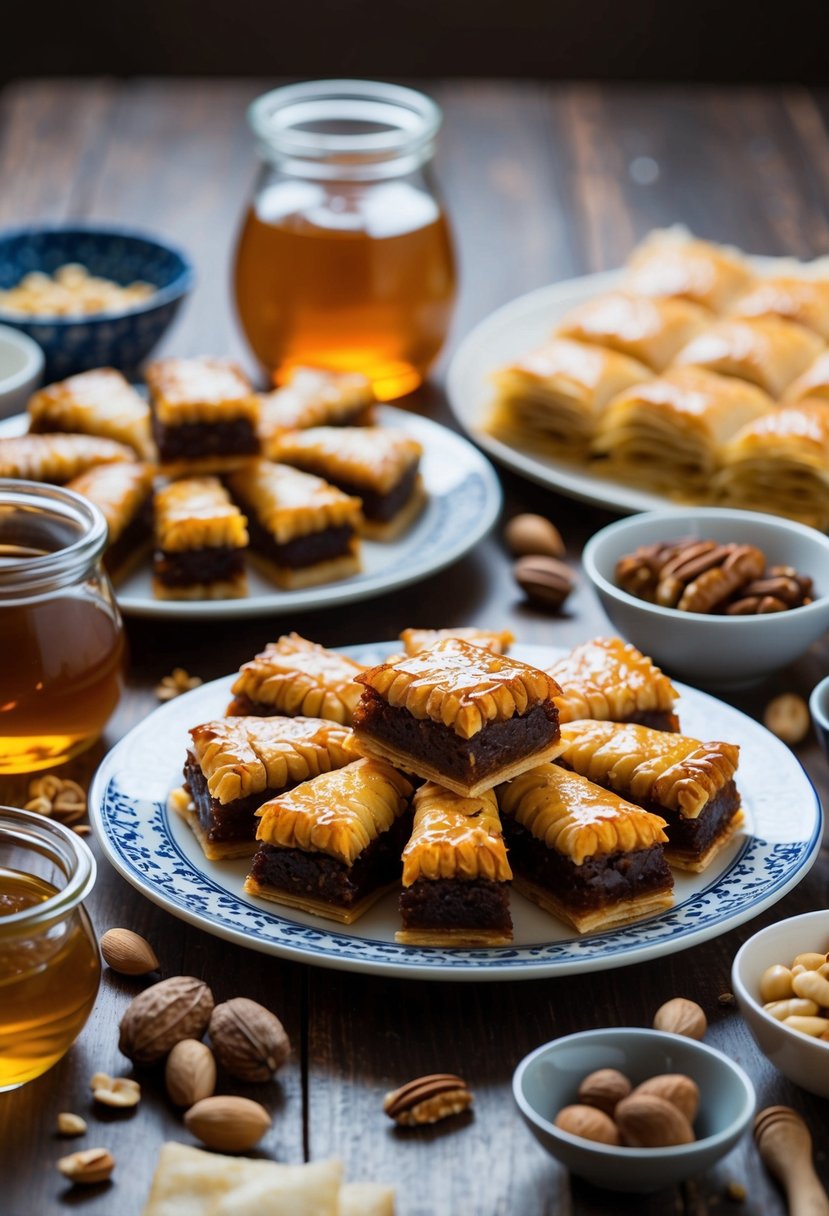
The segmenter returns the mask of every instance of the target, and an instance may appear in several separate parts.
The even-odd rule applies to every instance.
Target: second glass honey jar
[[[307,83],[274,90],[256,100],[248,114],[264,164],[238,240],[235,265],[235,290],[238,315],[250,345],[276,384],[285,382],[296,367],[309,365],[333,371],[359,372],[369,376],[379,400],[390,400],[413,390],[422,380],[446,338],[455,296],[455,260],[448,222],[429,170],[441,112],[429,98],[411,89],[373,82],[340,80]]]

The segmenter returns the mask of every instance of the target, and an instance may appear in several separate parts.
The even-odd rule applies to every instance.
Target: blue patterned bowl
[[[51,274],[65,263],[81,263],[92,273],[123,284],[142,279],[158,288],[150,298],[125,310],[78,317],[21,315],[0,310],[0,322],[25,332],[43,348],[46,362],[44,378],[48,382],[94,367],[107,366],[118,368],[129,377],[135,377],[138,367],[164,334],[193,283],[193,269],[185,253],[155,237],[131,229],[94,226],[74,223],[56,227],[32,226],[0,231],[0,289],[12,287],[33,270]]]

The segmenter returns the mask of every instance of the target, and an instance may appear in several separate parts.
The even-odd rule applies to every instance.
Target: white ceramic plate
[[[575,499],[624,513],[656,509],[677,503],[668,497],[599,475],[577,465],[519,448],[492,437],[481,428],[495,393],[490,376],[499,367],[522,356],[549,338],[555,326],[570,309],[604,292],[617,289],[622,283],[623,271],[615,270],[558,282],[515,299],[485,318],[468,334],[453,357],[447,373],[447,394],[456,418],[477,444],[501,463],[527,478]],[[772,273],[785,259],[758,257],[749,259],[758,272]]]
[[[515,931],[514,946],[485,949],[451,949],[401,946],[393,940],[399,921],[396,896],[390,894],[350,928],[297,912],[285,917],[273,903],[246,895],[242,886],[248,867],[247,861],[208,862],[188,827],[166,807],[169,791],[180,784],[189,728],[224,713],[233,676],[199,688],[159,708],[120,741],[99,767],[90,794],[90,810],[98,839],[112,864],[139,891],[177,916],[217,936],[266,953],[326,967],[420,979],[455,980],[512,980],[599,970],[638,962],[699,944],[755,916],[797,884],[811,867],[821,846],[822,814],[816,793],[793,753],[761,725],[713,697],[683,686],[679,713],[685,733],[740,743],[739,782],[746,810],[746,826],[704,875],[675,874],[675,907],[659,916],[609,932],[579,936],[513,892],[511,902]],[[346,652],[363,662],[375,662],[395,648],[390,643],[347,648]],[[537,665],[550,663],[559,652],[543,647],[518,646],[515,655]]]
[[[236,618],[266,615],[270,616],[358,601],[423,579],[456,561],[483,537],[498,517],[502,499],[500,484],[492,466],[466,439],[430,420],[395,407],[382,406],[377,409],[378,422],[385,427],[402,430],[421,443],[424,449],[421,470],[428,498],[425,510],[402,537],[389,543],[362,542],[363,572],[338,582],[294,591],[278,590],[251,567],[249,571],[250,594],[243,599],[192,601],[163,601],[152,597],[150,563],[145,563],[117,587],[118,604],[125,614],[159,618]],[[24,434],[28,422],[21,415],[0,423],[0,435]]]

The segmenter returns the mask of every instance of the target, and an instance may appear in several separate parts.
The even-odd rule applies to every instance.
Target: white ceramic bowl
[[[681,1036],[640,1028],[610,1028],[572,1034],[541,1046],[521,1061],[513,1076],[513,1094],[524,1119],[540,1144],[569,1170],[596,1185],[620,1191],[652,1192],[705,1171],[731,1150],[744,1133],[753,1116],[756,1101],[753,1086],[741,1068],[722,1053],[705,1044]],[[558,1129],[553,1123],[558,1111],[575,1101],[580,1081],[593,1070],[606,1067],[619,1069],[635,1084],[660,1073],[684,1073],[694,1080],[700,1088],[700,1111],[694,1125],[698,1139],[691,1144],[651,1149],[617,1147],[591,1142]]]
[[[829,1098],[829,1044],[787,1027],[763,1010],[759,994],[760,979],[766,968],[776,963],[789,966],[797,954],[808,951],[829,952],[829,910],[820,910],[783,920],[760,931],[745,943],[735,957],[732,968],[732,986],[744,1018],[759,1046],[770,1062],[796,1084],[816,1095]]]
[[[777,516],[720,508],[671,508],[628,517],[604,528],[591,538],[583,552],[583,566],[612,622],[623,635],[670,673],[707,687],[737,687],[751,684],[793,661],[829,628],[829,537],[811,528]],[[752,616],[734,616],[697,614],[654,605],[623,591],[615,582],[615,565],[622,556],[632,553],[640,546],[684,537],[753,544],[764,551],[769,565],[788,564],[814,580],[815,598],[811,604],[783,612]]]
[[[36,342],[25,334],[9,326],[0,325],[0,418],[11,416],[24,410],[29,397],[40,383],[44,365],[43,352]]]
[[[812,720],[818,740],[828,760],[829,758],[829,676],[826,676],[814,687],[810,696],[809,704]]]

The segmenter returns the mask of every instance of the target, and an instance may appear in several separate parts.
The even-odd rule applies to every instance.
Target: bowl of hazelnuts
[[[615,522],[596,533],[584,548],[583,567],[611,620],[623,635],[650,656],[670,674],[710,688],[748,686],[793,661],[829,629],[829,537],[808,526],[775,516],[722,508],[676,508],[644,513]]]
[[[541,1145],[570,1171],[598,1186],[620,1191],[652,1192],[707,1170],[732,1149],[748,1127],[755,1110],[755,1091],[745,1072],[727,1056],[708,1045],[679,1034],[639,1028],[610,1028],[570,1034],[540,1047],[522,1060],[513,1077],[513,1093],[524,1120]]]

